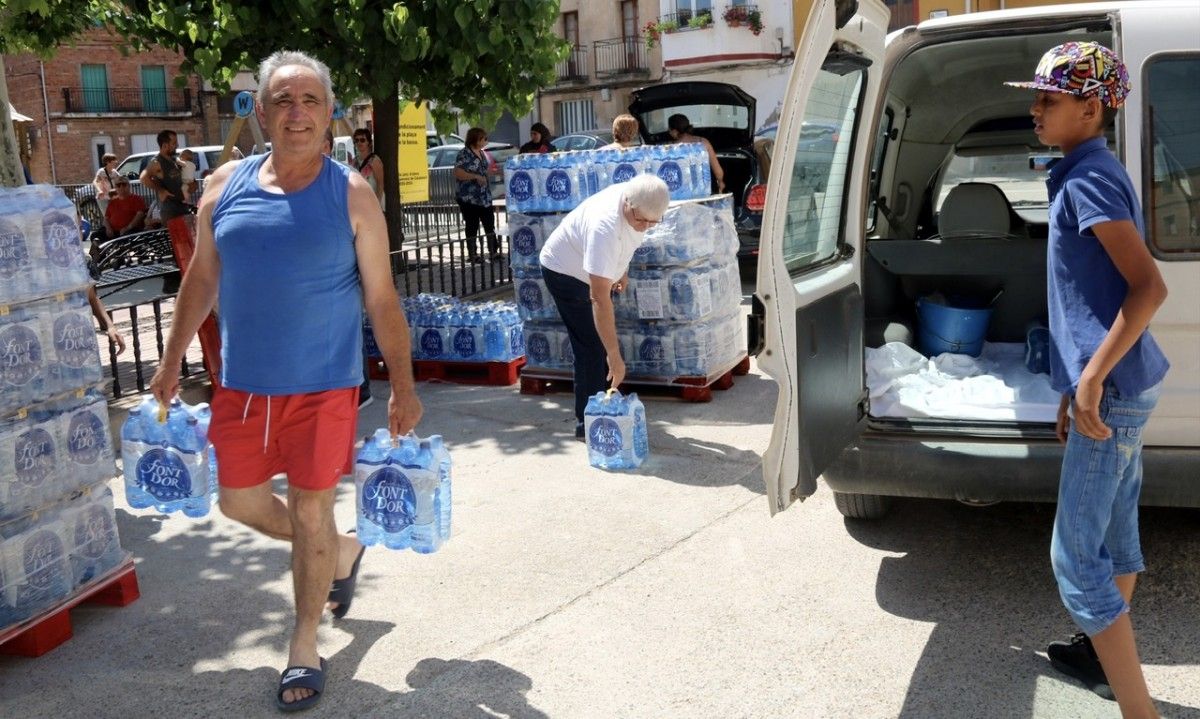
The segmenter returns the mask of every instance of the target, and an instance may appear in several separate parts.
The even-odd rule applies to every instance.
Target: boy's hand
[[[1089,438],[1100,441],[1106,441],[1112,436],[1112,430],[1102,422],[1099,415],[1099,405],[1104,392],[1102,382],[1095,380],[1081,379],[1076,392],[1074,403],[1074,419],[1077,431]]]
[[[1070,420],[1069,410],[1071,399],[1070,395],[1064,394],[1061,399],[1057,414],[1056,429],[1056,436],[1061,443],[1067,442],[1071,419]]]

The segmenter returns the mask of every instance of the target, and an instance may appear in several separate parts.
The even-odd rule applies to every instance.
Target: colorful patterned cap
[[[1053,48],[1043,55],[1036,68],[1034,81],[1030,82],[1005,82],[1010,86],[1070,94],[1082,97],[1097,96],[1103,106],[1115,109],[1122,105],[1131,89],[1127,69],[1114,52],[1106,47],[1093,42],[1068,42]]]

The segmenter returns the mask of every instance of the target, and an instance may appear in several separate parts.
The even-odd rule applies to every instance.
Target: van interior
[[[1026,425],[1040,432],[1053,427],[1059,396],[1049,388],[1049,377],[1026,368],[1026,344],[1030,330],[1046,322],[1046,256],[1048,222],[1045,163],[1055,153],[1038,143],[1029,112],[1034,92],[1002,85],[1006,81],[1030,79],[1041,55],[1061,42],[1093,40],[1110,46],[1111,32],[1093,27],[1014,36],[986,35],[917,46],[898,62],[885,82],[884,111],[877,124],[876,158],[863,263],[866,362],[872,417],[917,423],[949,420]],[[913,350],[921,348],[922,317],[917,301],[932,296],[937,303],[966,308],[991,308],[982,355],[972,361],[962,354],[930,362]],[[927,331],[942,332],[928,317]]]

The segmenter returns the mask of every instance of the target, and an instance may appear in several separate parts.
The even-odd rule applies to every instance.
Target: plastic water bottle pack
[[[412,352],[414,359],[482,362],[491,361],[507,362],[524,355],[524,344],[518,307],[510,302],[470,303],[444,295],[423,294],[404,299],[404,310],[410,326]]]
[[[0,526],[0,582],[0,628],[32,617],[70,594],[75,584],[70,562],[69,545],[66,538],[69,534],[60,514],[51,512],[24,523],[11,522]]]
[[[647,426],[644,406],[635,392],[625,396],[613,389],[590,396],[585,412],[585,434],[590,466],[611,470],[633,469],[642,465],[649,453]]]
[[[513,280],[517,301],[517,305],[521,320],[526,321],[536,320],[555,319],[559,318],[557,307],[546,285],[539,267],[527,269],[513,268]]]
[[[106,398],[94,389],[57,401],[40,404],[22,420],[13,418],[0,424],[0,513],[0,520],[20,515],[40,508],[84,487],[111,479],[115,473],[114,457],[110,441]]]
[[[207,437],[207,422],[211,415],[206,405],[190,406],[176,398],[164,413],[154,397],[146,397],[139,406],[132,409],[121,431],[122,458],[126,499],[130,506],[138,509],[152,507],[163,513],[181,512],[191,518],[201,518],[209,513],[217,484],[215,458]]]
[[[439,434],[422,439],[411,434],[394,439],[386,428],[381,428],[365,440],[355,462],[357,537],[364,546],[382,545],[395,550],[409,549],[424,554],[436,552],[451,535],[451,458]]]
[[[89,281],[74,205],[61,190],[49,185],[34,185],[15,188],[0,188],[0,305],[22,302],[80,287]]]
[[[6,313],[0,313],[0,414],[33,404],[53,395],[96,384],[102,378],[98,346],[85,293],[77,291],[8,308]]]
[[[700,144],[672,145],[641,146],[619,150],[605,149],[559,153],[517,155],[509,160],[505,167],[506,199],[510,212],[527,213],[569,212],[588,197],[612,185],[627,181],[638,174],[648,173],[658,176],[667,184],[671,199],[680,200],[707,197],[710,193],[711,180],[706,150]]]

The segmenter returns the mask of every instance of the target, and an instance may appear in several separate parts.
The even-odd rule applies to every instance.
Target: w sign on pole
[[[242,91],[234,98],[234,107],[236,118],[231,125],[225,141],[223,149],[217,164],[219,166],[230,159],[234,145],[244,126],[248,117],[253,114],[255,105],[254,95],[248,91]],[[259,147],[263,147],[262,135],[256,120],[251,123],[251,128]]]

